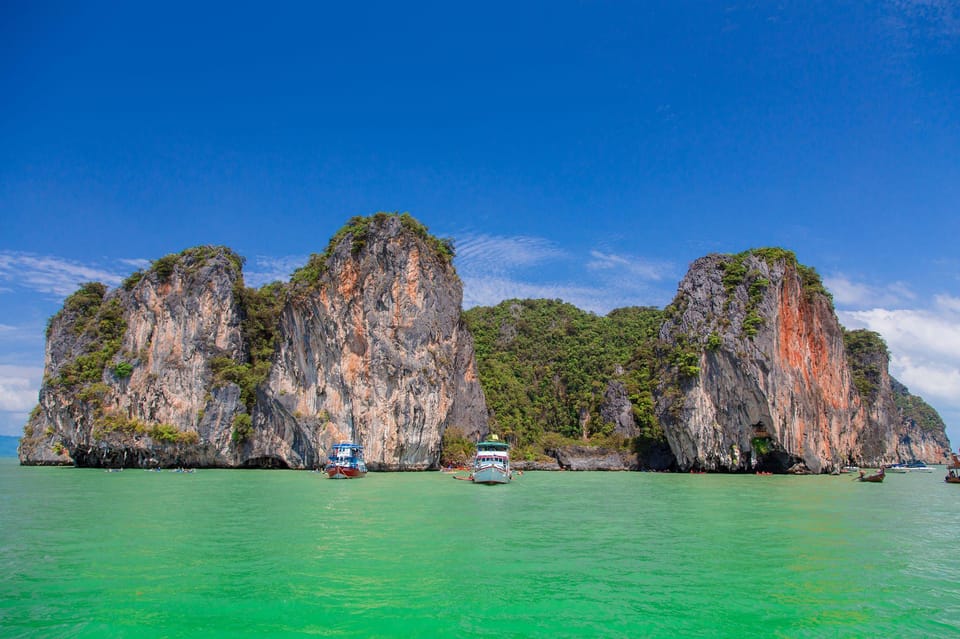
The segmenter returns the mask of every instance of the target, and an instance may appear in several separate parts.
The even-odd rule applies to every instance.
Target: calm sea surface
[[[332,481],[317,473],[288,471],[201,471],[191,474],[20,467],[12,459],[0,459],[0,636],[5,637],[583,637],[958,637],[960,628],[960,485],[944,485],[942,469],[930,474],[890,475],[882,485],[862,484],[847,477],[775,477],[625,473],[528,473],[508,486],[477,486],[438,473],[370,474],[364,480]]]

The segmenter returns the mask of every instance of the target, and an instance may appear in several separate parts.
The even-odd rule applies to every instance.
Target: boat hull
[[[505,484],[511,482],[511,475],[510,471],[501,467],[493,466],[490,466],[477,469],[473,473],[473,482],[483,484]]]
[[[347,479],[362,478],[367,473],[356,468],[335,465],[327,468],[325,471],[330,479]]]

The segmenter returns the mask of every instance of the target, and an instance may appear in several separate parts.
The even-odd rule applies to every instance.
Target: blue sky
[[[466,307],[514,297],[558,297],[600,314],[622,305],[665,305],[692,260],[711,252],[738,252],[754,246],[784,246],[823,275],[845,326],[877,329],[891,346],[893,374],[941,411],[955,448],[960,439],[960,5],[942,0],[875,2],[673,2],[299,3],[129,3],[5,2],[0,10],[0,434],[19,434],[43,373],[43,324],[79,282],[97,279],[113,285],[151,259],[198,244],[227,244],[246,257],[248,284],[284,278],[325,243],[351,215],[407,210],[438,235],[456,239]]]

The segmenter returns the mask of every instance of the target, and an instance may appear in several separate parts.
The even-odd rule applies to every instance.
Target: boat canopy
[[[506,442],[486,440],[477,444],[478,451],[498,451],[500,450],[505,451],[509,449],[509,445]]]

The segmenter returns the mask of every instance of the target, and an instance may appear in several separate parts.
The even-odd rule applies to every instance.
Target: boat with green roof
[[[477,450],[474,460],[471,478],[474,483],[489,484],[505,484],[510,482],[512,478],[509,457],[509,444],[500,440],[496,435],[490,435],[487,440],[477,443]]]

